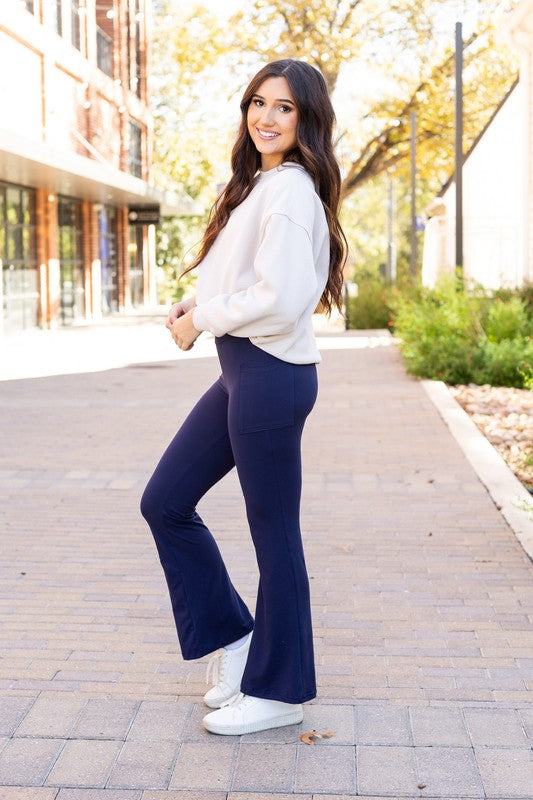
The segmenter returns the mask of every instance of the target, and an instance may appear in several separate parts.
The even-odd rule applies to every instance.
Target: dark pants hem
[[[236,633],[232,633],[228,636],[224,636],[224,641],[219,640],[220,643],[216,644],[213,646],[209,644],[196,650],[188,651],[187,656],[183,651],[182,654],[183,660],[188,661],[198,659],[215,652],[226,645],[238,640],[249,633],[253,631],[253,627]],[[191,651],[196,654],[191,655]]]

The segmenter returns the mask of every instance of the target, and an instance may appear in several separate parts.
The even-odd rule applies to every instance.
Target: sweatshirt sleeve
[[[198,304],[193,310],[192,321],[197,330],[209,331],[218,337],[237,330],[240,336],[263,336],[289,332],[293,330],[302,314],[314,295],[317,287],[317,280],[311,239],[305,228],[295,222],[285,214],[274,212],[267,219],[262,240],[255,257],[253,266],[258,280],[251,286],[241,291],[229,294],[218,294],[206,302]]]

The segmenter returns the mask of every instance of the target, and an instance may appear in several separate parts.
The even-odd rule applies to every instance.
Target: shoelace
[[[224,657],[226,653],[226,649],[222,649],[214,654],[209,660],[207,668],[206,680],[206,684],[209,684],[212,678],[213,685],[217,685],[223,676],[226,660]]]
[[[256,699],[251,696],[246,695],[241,692],[239,692],[227,700],[221,703],[221,707],[227,706],[235,704],[241,704],[241,707],[248,705]]]

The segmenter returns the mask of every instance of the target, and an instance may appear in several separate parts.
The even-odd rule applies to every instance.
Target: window
[[[54,25],[55,31],[60,37],[63,33],[62,18],[62,0],[54,0]]]
[[[103,206],[99,211],[98,215],[99,237],[99,251],[101,266],[101,305],[103,314],[110,314],[118,309],[118,266],[117,243],[118,239],[117,222],[117,208],[110,206]]]
[[[143,265],[143,226],[139,225],[129,225],[129,242],[128,246],[129,260],[129,277],[131,300],[132,306],[135,307],[142,305],[144,296],[143,287],[144,280]]]
[[[132,25],[129,2],[126,8],[126,22],[128,34],[127,39],[127,55],[129,82],[129,87],[131,91],[136,93],[138,97],[141,97],[142,90],[141,79],[141,62],[142,58],[141,49],[141,25],[142,15],[139,0],[135,0],[134,4],[133,27]],[[134,61],[132,64],[132,53],[131,49],[132,41],[134,42]]]
[[[4,330],[9,331],[38,326],[39,291],[36,246],[35,190],[9,184],[0,184],[0,261],[2,265]]]
[[[80,4],[79,0],[71,0],[71,42],[74,47],[79,50],[81,49],[80,22],[79,9],[80,11]]]
[[[129,172],[137,177],[142,178],[142,130],[140,126],[134,122],[130,121],[129,124],[129,141],[128,164]]]
[[[83,317],[85,313],[85,290],[84,281],[82,239],[83,235],[82,218],[82,205],[80,201],[70,198],[59,196],[58,203],[59,251],[61,295],[60,294],[61,319],[64,324]]]
[[[112,45],[112,40],[110,36],[104,32],[101,28],[97,27],[96,31],[97,43],[97,64],[98,68],[111,77],[113,76],[113,69],[112,58],[113,54]]]
[[[97,65],[100,70],[111,77],[113,77],[113,49],[115,33],[115,24],[116,10],[114,6],[113,0],[99,0],[95,7],[96,21],[96,39]]]
[[[141,97],[141,17],[139,0],[135,0],[135,72],[133,79],[134,86],[132,87],[138,97]]]

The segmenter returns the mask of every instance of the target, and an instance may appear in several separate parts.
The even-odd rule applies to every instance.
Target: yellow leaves
[[[321,731],[317,731],[313,729],[307,732],[299,734],[299,738],[304,744],[314,745],[316,741],[333,737],[334,735],[330,730],[324,729]]]
[[[225,136],[232,138],[238,114],[236,95],[261,63],[293,56],[319,67],[333,96],[337,118],[345,128],[338,154],[350,179],[343,188],[345,196],[395,163],[401,169],[409,154],[409,116],[416,110],[418,126],[418,166],[420,178],[435,182],[436,178],[453,170],[453,21],[449,0],[364,0],[252,0],[240,4],[238,12],[224,19],[201,6],[201,0],[193,11],[165,17],[157,24],[153,59],[158,81],[156,107],[163,108],[160,133],[166,124],[177,137],[163,136],[177,151],[175,159],[184,165],[199,160],[198,151],[207,154],[217,174],[229,150]],[[473,141],[512,81],[516,65],[511,54],[493,39],[494,22],[490,18],[499,0],[486,0],[470,15],[465,34],[465,149]],[[212,142],[199,145],[198,135],[189,136],[196,124],[209,130]],[[510,5],[514,0],[502,0],[501,5]],[[340,71],[339,91],[334,92]],[[220,102],[223,94],[231,104]],[[187,174],[190,167],[182,166],[182,172]]]

